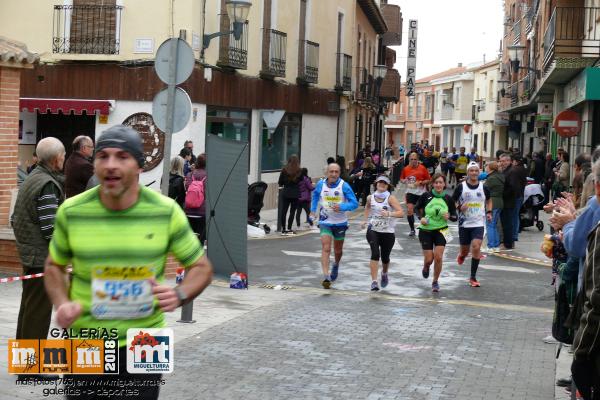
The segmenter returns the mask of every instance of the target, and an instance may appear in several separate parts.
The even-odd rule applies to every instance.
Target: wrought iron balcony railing
[[[359,75],[359,84],[357,85],[356,98],[360,102],[372,104],[376,104],[376,92],[375,81],[373,75],[369,74],[367,68],[358,67]]]
[[[122,6],[108,5],[55,5],[53,15],[53,42],[52,49],[53,53],[94,54],[119,54],[120,46],[120,31]]]
[[[600,19],[600,7],[555,7],[544,35],[544,47],[543,70],[547,70],[556,58],[600,58],[600,29],[597,24]]]
[[[350,55],[339,53],[337,55],[336,82],[336,90],[349,91],[351,90],[352,76],[352,58]]]
[[[248,21],[246,21],[243,26],[241,36],[237,41],[233,33],[221,37],[220,39],[219,58],[216,64],[221,67],[236,69],[247,69],[248,51]],[[222,17],[229,19],[226,15]]]
[[[263,54],[261,75],[264,75],[272,77],[285,77],[286,73],[286,59],[287,37],[286,33],[271,29],[263,29]]]
[[[300,83],[307,84],[311,83],[314,84],[318,83],[319,65],[319,44],[308,40],[300,40],[299,74],[298,79]]]
[[[519,103],[519,89],[518,91],[519,86],[519,82],[514,83],[508,87],[508,92],[510,96],[510,103],[511,107],[517,106]]]
[[[512,28],[513,36],[513,43],[514,45],[518,45],[520,43],[521,39],[521,19],[517,19],[514,23]]]
[[[441,113],[441,120],[453,120],[454,118],[454,108],[453,106],[449,104],[445,104],[442,108]]]
[[[535,12],[535,11],[534,7],[528,7],[526,13],[524,17],[525,23],[525,34],[529,34],[533,28],[533,19]]]

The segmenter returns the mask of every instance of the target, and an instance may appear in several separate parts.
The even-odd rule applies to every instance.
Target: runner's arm
[[[369,206],[365,206],[364,209],[364,220],[362,224],[364,228],[364,225],[368,224],[368,222],[370,214],[370,208]],[[371,195],[370,195],[368,196],[367,197],[365,205],[366,204],[370,204],[371,199]]]
[[[449,220],[453,222],[457,221],[458,219],[456,205],[454,200],[448,195],[446,195],[445,200],[448,206],[449,210]]]
[[[54,261],[50,255],[46,258],[44,270],[44,283],[48,296],[55,308],[59,308],[63,304],[69,302],[68,291],[66,283],[65,265],[62,265]]]
[[[348,183],[344,181],[343,187],[343,191],[345,200],[340,206],[340,211],[352,211],[356,209],[359,205],[355,195],[352,189]]]
[[[404,212],[398,200],[395,196],[391,195],[390,195],[388,200],[394,211],[390,213],[390,217],[400,218],[404,217]]]
[[[428,171],[426,167],[424,173],[425,179],[421,181],[421,185],[426,185],[430,183],[431,179],[431,176]]]
[[[318,206],[322,189],[323,181],[324,180],[319,180],[312,193],[311,209],[311,213],[314,214],[316,213]]]
[[[69,299],[66,280],[65,265],[57,264],[49,254],[45,262],[44,277],[44,283],[46,292],[56,311],[55,316],[56,323],[63,328],[69,328],[73,323],[82,313],[82,305]]]
[[[203,256],[194,264],[190,267],[186,269],[184,279],[179,287],[188,297],[187,303],[191,301],[203,292],[206,287],[211,283],[213,274],[213,268],[211,263],[207,257]]]

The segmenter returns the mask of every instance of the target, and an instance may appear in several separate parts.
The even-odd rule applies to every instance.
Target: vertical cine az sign
[[[418,20],[410,20],[409,23],[408,48],[407,63],[407,71],[406,94],[407,97],[415,97],[416,66],[417,46],[417,42]]]

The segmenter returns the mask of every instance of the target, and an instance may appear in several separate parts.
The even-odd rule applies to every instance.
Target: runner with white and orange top
[[[427,186],[431,179],[431,176],[425,167],[419,163],[419,158],[417,152],[412,152],[409,157],[409,165],[403,168],[400,179],[402,183],[407,185],[406,195],[407,217],[410,228],[409,236],[413,237],[415,236],[414,215],[414,207],[422,194],[426,192]]]

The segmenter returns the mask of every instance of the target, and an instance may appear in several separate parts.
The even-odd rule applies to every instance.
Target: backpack
[[[201,180],[195,180],[192,174],[192,181],[189,186],[186,194],[185,203],[185,207],[191,209],[195,209],[199,208],[203,205],[205,198],[205,184],[206,176]]]

